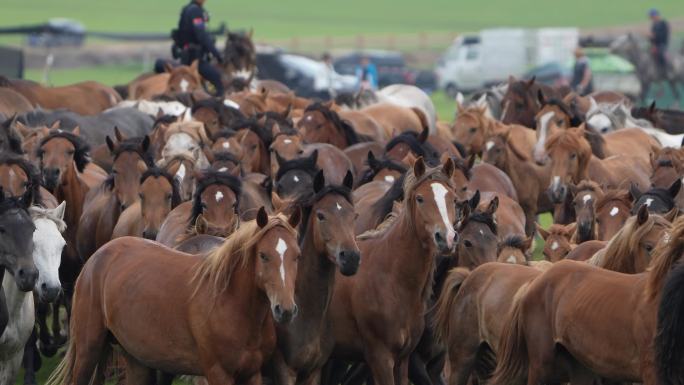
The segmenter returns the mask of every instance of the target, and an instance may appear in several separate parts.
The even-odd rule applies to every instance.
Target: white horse
[[[613,131],[624,128],[639,128],[657,140],[664,147],[681,148],[684,134],[675,135],[669,134],[660,129],[655,127],[648,121],[644,119],[638,119],[633,117],[629,108],[622,103],[613,104],[597,103],[594,99],[590,97],[590,107],[586,114],[586,123],[591,128],[602,134],[606,134]]]
[[[398,84],[395,84],[384,87],[375,93],[380,103],[384,102],[404,107],[411,108],[415,107],[422,111],[428,121],[429,129],[429,133],[434,135],[437,131],[436,125],[437,117],[435,106],[430,97],[424,91],[417,87],[412,85]]]
[[[185,115],[188,106],[176,101],[166,101],[168,102],[160,101],[136,100],[124,100],[109,110],[128,107],[135,108],[149,115],[156,116],[159,112],[161,110],[163,114],[167,115],[178,116]]]
[[[33,234],[34,249],[33,254],[34,262],[39,272],[39,278],[33,290],[42,301],[54,301],[61,290],[61,285],[58,272],[61,259],[62,250],[66,243],[61,233],[67,228],[63,219],[66,205],[63,201],[56,209],[44,209],[33,205],[29,210],[36,228]],[[9,316],[9,321],[6,329],[0,338],[0,385],[12,385],[21,366],[24,349],[33,329],[35,321],[34,299],[33,294],[20,291],[12,276],[6,273],[2,283],[6,298]]]

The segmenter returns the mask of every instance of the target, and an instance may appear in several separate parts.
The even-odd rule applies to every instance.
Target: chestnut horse
[[[591,180],[610,188],[617,188],[631,182],[641,186],[646,186],[650,185],[649,178],[651,173],[649,164],[638,157],[619,155],[604,159],[599,159],[592,155],[590,146],[584,135],[584,127],[578,127],[560,131],[549,137],[545,145],[545,149],[551,160],[551,182],[548,190],[553,202],[560,203],[565,201],[569,183],[578,183],[583,180]]]
[[[129,99],[150,99],[155,96],[167,93],[191,92],[201,88],[201,77],[198,71],[198,61],[196,60],[189,66],[182,65],[175,67],[165,64],[165,73],[157,74],[134,80],[128,87],[128,95]]]
[[[603,198],[604,194],[603,190],[600,185],[595,182],[587,180],[583,180],[577,185],[569,185],[572,196],[572,207],[576,221],[577,226],[575,235],[573,238],[573,242],[578,244],[590,240],[598,239],[598,228],[596,224],[597,220],[596,215],[596,203]]]
[[[113,160],[111,172],[107,178],[100,187],[90,190],[85,200],[76,235],[78,255],[86,261],[96,250],[110,240],[115,226],[122,212],[138,201],[140,180],[144,172],[153,165],[152,153],[149,151],[150,145],[149,137],[145,136],[141,139],[137,138],[127,139],[123,141],[115,141],[108,137],[106,141]]]
[[[420,157],[407,175],[404,182],[405,197],[403,207],[395,216],[384,223],[378,230],[366,234],[358,244],[365,261],[355,276],[342,280],[336,280],[330,310],[333,321],[333,332],[331,336],[336,341],[332,357],[351,360],[365,360],[371,370],[374,382],[379,385],[402,384],[408,382],[408,357],[418,343],[424,329],[424,316],[432,287],[432,274],[434,270],[436,256],[453,252],[457,236],[453,227],[456,218],[455,197],[449,181],[453,172],[453,163],[449,159],[440,167],[428,169]]]
[[[501,116],[501,122],[505,124],[519,124],[531,128],[535,128],[535,117],[541,107],[538,99],[538,95],[541,90],[546,97],[560,99],[563,95],[560,91],[540,83],[535,82],[535,78],[528,80],[518,80],[511,76],[508,81],[508,88],[501,102],[503,110]]]
[[[524,265],[528,265],[528,262],[532,260],[532,247],[534,239],[533,237],[524,238],[516,235],[506,237],[503,241],[500,241],[497,247],[497,262]]]
[[[455,171],[453,177],[453,181],[458,198],[462,200],[467,198],[476,191],[496,193],[501,196],[505,196],[517,202],[518,198],[515,188],[511,180],[503,171],[492,165],[487,163],[480,163],[475,166],[475,155],[471,155],[465,159],[451,157],[455,165]]]
[[[255,221],[246,223],[219,247],[203,257],[182,253],[144,239],[126,237],[112,241],[96,252],[86,264],[77,284],[74,300],[69,346],[66,356],[51,379],[50,383],[89,383],[94,376],[95,383],[101,383],[114,339],[124,352],[126,360],[126,378],[128,383],[145,384],[153,382],[154,368],[172,374],[204,375],[210,385],[242,382],[261,384],[261,368],[265,358],[272,353],[276,343],[273,319],[278,323],[288,323],[297,313],[294,290],[300,252],[295,228],[300,218],[300,211],[296,211],[289,219],[281,215],[269,217],[262,207]],[[169,349],[169,341],[173,341],[173,349]],[[226,345],[234,348],[227,352]]]
[[[576,228],[575,224],[564,225],[558,224],[552,224],[548,229],[544,229],[538,224],[536,224],[537,231],[545,242],[544,244],[543,253],[545,260],[552,262],[556,262],[563,259],[577,246],[573,240],[575,238]]]
[[[595,374],[608,380],[657,384],[654,342],[656,335],[656,314],[663,286],[670,271],[680,261],[684,244],[684,220],[680,219],[652,252],[652,259],[646,272],[635,274],[622,274],[571,260],[558,262],[523,290],[518,301],[514,304],[502,334],[498,365],[491,383],[498,384],[538,383],[591,380]],[[642,222],[648,211],[640,209],[638,216],[629,221]]]
[[[341,149],[344,149],[359,142],[374,141],[382,141],[384,138],[384,132],[380,130],[376,132],[366,133],[357,132],[350,122],[341,118],[339,114],[332,108],[332,104],[325,104],[318,102],[310,105],[304,110],[304,114],[297,124],[297,127],[302,134],[304,140],[309,143],[329,143]]]
[[[627,219],[630,217],[633,205],[633,197],[627,190],[619,189],[609,189],[604,192],[603,196],[598,199],[595,205],[597,233],[597,240],[606,241],[612,238],[622,227]]]
[[[41,176],[39,170],[30,162],[22,157],[11,154],[0,155],[0,186],[3,190],[5,195],[11,197],[21,197],[27,190],[31,190],[31,196],[33,200],[30,205],[39,205],[48,208],[55,208],[58,204],[54,196],[41,186]]]
[[[549,265],[543,265],[538,268],[528,268],[497,263],[490,263],[478,267],[463,280],[463,272],[457,271],[448,277],[437,307],[436,323],[439,336],[448,345],[451,373],[448,380],[451,385],[466,384],[471,374],[475,374],[481,379],[487,379],[494,368],[493,362],[500,362],[499,345],[507,327],[507,318],[500,315],[506,313],[516,301],[520,288],[531,282],[545,271],[552,269]],[[644,271],[649,260],[650,256],[641,245],[650,245],[661,236],[670,226],[669,222],[661,217],[651,216],[644,210],[645,218],[643,222],[639,219],[633,217],[625,226],[625,231],[611,242],[610,252],[595,261],[597,266],[626,274],[634,274]]]
[[[124,210],[119,217],[112,231],[112,239],[127,236],[134,236],[154,240],[163,222],[169,214],[180,202],[178,183],[173,176],[164,170],[153,166],[146,170],[139,179],[139,195],[140,199]]]
[[[322,170],[314,180],[312,196],[302,197],[293,202],[294,207],[301,206],[303,214],[300,232],[301,262],[295,284],[295,294],[301,314],[289,324],[277,327],[278,345],[273,360],[277,384],[285,385],[304,384],[318,384],[320,380],[320,371],[330,355],[333,341],[325,336],[331,332],[333,319],[329,316],[330,303],[335,282],[336,269],[344,276],[353,276],[359,267],[361,257],[355,238],[353,223],[354,219],[354,208],[351,200],[352,176],[350,171],[342,186],[326,186]]]

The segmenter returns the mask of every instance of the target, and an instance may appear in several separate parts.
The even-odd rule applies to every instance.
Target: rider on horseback
[[[217,49],[212,38],[206,30],[206,24],[209,20],[209,14],[203,9],[203,5],[206,0],[193,0],[182,9],[178,29],[172,31],[172,36],[174,43],[172,50],[174,58],[179,58],[182,64],[189,65],[195,60],[199,60],[198,70],[202,77],[208,81],[214,86],[216,95],[223,96],[224,90],[220,72],[209,63],[209,59],[210,53],[219,63],[223,63],[223,58]]]
[[[651,51],[658,70],[665,78],[667,74],[667,51],[670,35],[670,28],[668,22],[661,18],[659,11],[656,9],[651,9],[649,12],[649,16],[652,22],[650,37],[651,45]]]

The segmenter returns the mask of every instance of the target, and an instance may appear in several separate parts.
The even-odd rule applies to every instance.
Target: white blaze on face
[[[189,82],[186,79],[182,78],[180,82],[180,87],[182,92],[187,92],[188,86],[189,86]]]
[[[221,191],[217,191],[215,195],[215,199],[217,203],[221,201],[222,200],[224,196],[222,192]]]
[[[590,127],[601,133],[607,132],[606,130],[611,130],[612,124],[610,120],[606,115],[602,114],[597,114],[588,119],[587,123]]]
[[[294,176],[293,177],[294,182],[298,183],[300,180],[296,175]]]
[[[391,175],[388,175],[384,177],[384,179],[386,182],[393,183],[395,181],[395,177]]]
[[[229,170],[225,167],[222,167],[217,171],[222,172],[226,172]]]
[[[559,245],[557,241],[554,241],[551,246],[551,250],[554,251],[558,249],[559,247]]]
[[[515,257],[516,256],[510,255],[506,260],[506,262],[512,264],[516,264],[517,260]]]
[[[486,151],[492,150],[490,149],[493,148],[495,143],[492,141],[487,141],[485,145],[485,147]]]
[[[652,198],[647,198],[645,202],[646,206],[649,207],[650,207],[652,203],[655,200]]]
[[[227,142],[223,142],[222,145],[223,148],[228,149],[230,148],[230,143],[226,141]]]
[[[553,176],[552,186],[554,190],[559,188],[560,186],[560,176]]]
[[[541,116],[539,120],[539,137],[535,146],[535,157],[540,158],[543,156],[544,147],[546,140],[548,128],[548,124],[549,120],[553,117],[554,113],[553,111],[550,111]]]
[[[239,110],[240,108],[239,104],[229,99],[224,99],[223,103],[225,106],[234,108]]]
[[[278,254],[279,254],[280,260],[280,269],[279,267],[282,282],[285,283],[285,278],[284,257],[285,253],[287,250],[287,245],[283,239],[279,238],[275,249]]]
[[[587,195],[584,195],[582,199],[584,204],[587,204],[592,198],[590,194],[585,194]]]
[[[283,142],[285,144],[291,144],[292,142],[292,140],[290,139],[284,139]]]
[[[450,222],[448,217],[448,213],[446,201],[446,197],[448,190],[440,183],[432,183],[431,187],[436,204],[444,225],[447,232],[446,237],[447,245],[450,249],[452,247],[455,236],[455,232],[453,226]]]
[[[338,211],[342,210],[342,208],[340,204],[336,202],[336,207]]]
[[[610,216],[616,216],[619,212],[619,208],[617,207],[613,207],[610,212]]]
[[[186,170],[185,165],[181,163],[178,170],[175,175],[175,177],[182,181],[184,178],[186,174]]]

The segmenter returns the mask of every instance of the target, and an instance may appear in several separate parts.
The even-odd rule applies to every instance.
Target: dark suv
[[[436,79],[433,73],[429,71],[421,71],[408,68],[402,54],[398,52],[386,51],[365,51],[363,52],[354,52],[343,56],[337,57],[334,63],[334,68],[338,73],[348,75],[355,75],[355,69],[360,64],[362,57],[368,57],[371,63],[376,65],[378,72],[378,84],[380,88],[393,84],[408,84],[415,85],[425,90],[431,91],[435,89],[436,85]]]

